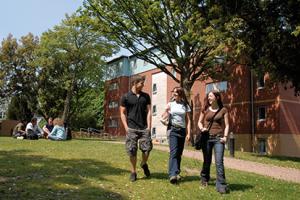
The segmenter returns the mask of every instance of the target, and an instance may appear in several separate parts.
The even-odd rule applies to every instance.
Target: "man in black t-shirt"
[[[126,150],[130,158],[131,168],[130,181],[136,181],[137,177],[136,171],[137,153],[137,144],[139,141],[139,147],[142,152],[142,158],[141,167],[143,168],[145,176],[148,177],[150,176],[150,172],[147,163],[148,158],[153,146],[150,133],[151,123],[151,101],[150,96],[146,93],[142,92],[144,84],[145,78],[140,76],[136,76],[131,79],[131,83],[132,87],[130,91],[122,96],[120,109],[121,119],[127,133],[126,138]]]

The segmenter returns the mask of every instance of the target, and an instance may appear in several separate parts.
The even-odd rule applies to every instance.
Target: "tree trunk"
[[[62,117],[62,121],[63,120],[65,124],[69,124],[70,111],[71,103],[71,99],[72,99],[75,86],[75,81],[73,80],[72,79],[72,83],[70,88],[68,89],[66,99],[65,97],[64,108],[64,109]]]
[[[187,75],[182,74],[181,77],[181,86],[184,90],[185,96],[186,96],[186,100],[188,103],[191,109],[190,115],[191,125],[191,136],[190,141],[193,146],[194,144],[194,137],[195,133],[194,124],[195,126],[194,119],[193,104],[193,100],[191,98],[191,91],[193,84],[193,82],[189,80]]]

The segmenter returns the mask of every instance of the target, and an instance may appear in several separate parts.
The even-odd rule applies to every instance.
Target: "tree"
[[[171,77],[183,87],[188,98],[191,88],[196,80],[209,78],[217,78],[224,75],[224,70],[228,60],[234,57],[238,57],[244,46],[243,42],[237,39],[235,35],[239,34],[238,30],[241,29],[242,23],[238,18],[235,18],[222,11],[220,1],[205,1],[193,0],[189,1],[169,0],[145,0],[141,1],[135,0],[85,0],[84,3],[86,10],[84,14],[99,20],[98,28],[113,36],[115,41],[121,46],[127,49],[141,59],[156,66]],[[170,67],[180,74],[180,79],[176,79],[168,67]],[[156,48],[160,53],[160,55],[151,49]],[[167,60],[162,59],[161,54],[166,56]],[[221,57],[222,62],[219,62]]]
[[[60,25],[55,26],[53,29],[43,33],[39,50],[37,52],[38,57],[37,64],[41,66],[40,77],[40,81],[41,87],[39,91],[39,98],[41,109],[49,115],[61,115],[65,122],[69,123],[72,114],[78,105],[79,100],[89,89],[96,88],[101,80],[101,75],[104,64],[103,58],[111,55],[114,51],[115,45],[106,39],[101,32],[94,30],[92,26],[93,20],[84,16],[78,16],[74,14],[71,16],[67,16]],[[51,110],[51,107],[56,108]]]
[[[285,1],[275,0],[243,0],[241,1],[224,1],[223,8],[231,15],[235,15],[239,18],[244,21],[245,27],[240,35],[242,40],[243,40],[247,47],[245,53],[248,57],[247,64],[260,73],[268,72],[273,80],[282,82],[287,86],[290,82],[295,91],[295,95],[300,95],[300,77],[299,79],[300,70],[299,66],[300,60],[300,34],[300,0],[289,0]]]
[[[2,41],[0,49],[0,75],[1,79],[0,90],[0,97],[15,97],[15,99],[18,103],[20,108],[23,106],[25,110],[29,108],[29,111],[19,113],[25,116],[16,116],[17,119],[24,118],[28,118],[28,112],[33,113],[37,110],[37,90],[38,84],[37,77],[38,68],[34,64],[35,56],[34,52],[39,44],[39,39],[30,33],[28,35],[24,36],[18,41],[10,34],[7,38]]]

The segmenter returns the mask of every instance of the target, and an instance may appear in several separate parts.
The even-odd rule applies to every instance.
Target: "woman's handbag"
[[[212,125],[214,119],[217,114],[221,109],[218,109],[218,110],[214,115],[210,121],[208,126],[207,130],[203,131],[199,131],[201,132],[197,134],[195,140],[194,146],[196,150],[199,150],[203,148],[203,147],[207,142],[209,138],[209,131]]]
[[[195,149],[198,150],[202,149],[202,148],[208,140],[209,138],[209,131],[208,130],[201,132],[200,130],[200,133],[196,135],[195,142]]]

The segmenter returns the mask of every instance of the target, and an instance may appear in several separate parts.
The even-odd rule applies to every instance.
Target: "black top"
[[[129,128],[138,129],[146,129],[147,127],[147,105],[151,105],[151,100],[149,95],[147,93],[141,92],[139,93],[139,97],[131,91],[129,91],[129,92],[123,95],[121,99],[121,106],[125,107],[127,112],[127,120],[128,126]]]

